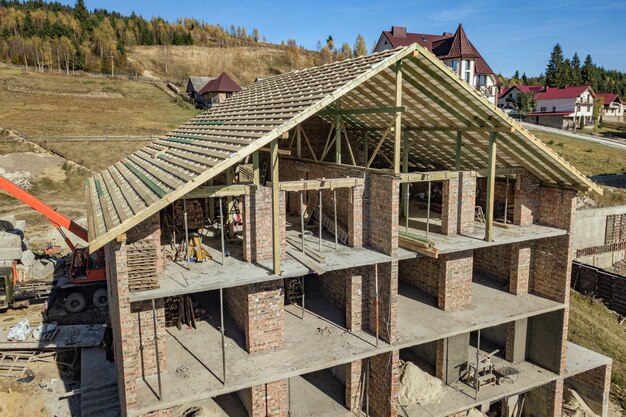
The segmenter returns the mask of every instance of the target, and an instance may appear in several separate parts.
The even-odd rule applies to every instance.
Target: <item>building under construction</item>
[[[421,46],[414,45],[264,79],[98,174],[88,182],[90,250],[105,249],[119,393],[123,416],[174,416],[198,404],[221,416],[341,416],[355,414],[377,416],[464,416],[470,411],[506,416],[561,416],[563,393],[572,387],[596,414],[606,415],[612,360],[567,341],[573,225],[577,192],[601,192],[594,184],[494,106]]]

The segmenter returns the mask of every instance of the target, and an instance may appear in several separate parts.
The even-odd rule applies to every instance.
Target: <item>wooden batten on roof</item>
[[[394,158],[394,134],[383,135],[395,124],[397,112],[402,112],[400,125],[404,135],[402,156],[408,147],[408,160],[411,166],[428,172],[433,167],[479,171],[486,169],[490,133],[497,135],[496,171],[523,168],[539,178],[544,184],[579,189],[600,191],[594,184],[521,126],[503,113],[462,80],[430,52],[415,44],[410,46],[263,79],[240,92],[218,107],[212,108],[91,178],[87,185],[90,250],[96,250],[167,206],[272,142],[315,115],[333,124],[340,113],[344,131],[354,132],[354,140],[367,140],[388,162]],[[396,96],[396,63],[401,62],[401,107]],[[460,145],[463,156],[458,160],[455,153]],[[341,97],[341,109],[335,105]]]

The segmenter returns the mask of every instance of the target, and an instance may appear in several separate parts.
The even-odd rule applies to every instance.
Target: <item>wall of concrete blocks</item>
[[[351,188],[341,188],[336,190],[337,204],[337,213],[338,225],[348,232],[348,245],[352,247],[360,247],[368,244],[368,222],[362,221],[368,218],[368,205],[363,203],[369,194],[366,186],[358,186]],[[288,181],[325,178],[329,179],[350,177],[357,178],[365,178],[365,173],[361,170],[349,167],[338,167],[284,158],[279,163],[281,181]],[[334,214],[333,192],[325,189],[322,193],[322,203],[323,213],[332,218]],[[300,215],[300,192],[288,192],[288,211]],[[314,193],[318,205],[319,201],[318,191],[311,191],[303,194],[303,203],[306,204],[312,198]]]
[[[477,185],[475,174],[470,172],[460,172],[458,179],[443,180],[442,195],[441,233],[445,235],[466,234],[472,233],[474,229],[474,225]]]
[[[272,227],[272,203],[271,188],[267,187],[259,186],[254,192],[249,195],[243,197],[243,259],[249,262],[273,259]],[[286,197],[285,192],[280,192],[279,195],[281,254],[281,258],[286,257]]]

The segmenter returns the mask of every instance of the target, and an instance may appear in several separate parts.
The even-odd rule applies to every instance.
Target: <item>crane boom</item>
[[[72,251],[76,248],[60,228],[64,228],[88,243],[88,231],[82,226],[66,216],[60,213],[50,206],[31,194],[16,185],[2,176],[0,176],[0,189],[5,191],[9,194],[26,204],[46,217],[61,234]]]

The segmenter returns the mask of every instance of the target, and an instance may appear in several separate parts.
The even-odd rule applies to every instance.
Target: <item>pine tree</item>
[[[84,24],[89,18],[89,12],[86,7],[84,1],[85,0],[77,0],[75,4],[74,11],[75,18],[82,24]]]
[[[515,80],[519,80],[520,79],[519,70],[516,70],[513,76],[514,81]]]
[[[573,85],[573,74],[571,62],[569,59],[565,59],[563,63],[562,70],[562,79],[563,85],[561,86],[569,86]]]
[[[574,53],[574,54],[571,61],[572,75],[572,79],[571,81],[572,85],[579,85],[583,84],[582,80],[581,65],[580,60],[577,53]]]
[[[597,86],[596,70],[590,55],[588,54],[585,59],[581,72],[582,83],[585,85],[591,85],[595,90]]]
[[[359,33],[357,36],[354,46],[354,52],[353,52],[355,57],[363,56],[367,54],[367,48],[364,37]]]
[[[528,85],[528,78],[526,74],[524,73],[526,72],[524,72],[521,77],[522,84],[524,85]]]
[[[552,87],[564,87],[566,84],[566,80],[564,79],[566,76],[565,72],[567,71],[564,66],[564,57],[563,52],[561,46],[557,43],[554,47],[551,53],[550,58],[546,70],[546,85]]]

